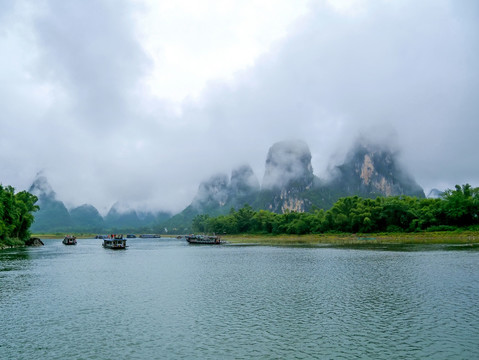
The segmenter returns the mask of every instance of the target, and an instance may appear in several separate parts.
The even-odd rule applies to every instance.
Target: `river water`
[[[0,251],[0,359],[356,359],[479,359],[479,251],[477,247],[457,246],[438,246],[365,249],[220,245],[189,245],[183,240],[163,238],[159,239],[128,239],[128,250],[116,251],[102,248],[100,239],[80,239],[77,246],[64,246],[60,240],[46,239],[44,247]]]

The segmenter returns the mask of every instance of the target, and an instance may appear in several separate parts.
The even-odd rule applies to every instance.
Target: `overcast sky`
[[[68,207],[91,203],[104,214],[116,200],[142,208],[179,211],[191,202],[201,181],[218,172],[230,173],[237,165],[250,164],[261,182],[268,148],[280,140],[302,139],[311,147],[314,174],[325,178],[328,169],[340,162],[358,135],[370,137],[400,151],[401,161],[425,190],[450,188],[463,183],[479,186],[478,144],[479,130],[479,2],[472,0],[330,0],[157,0],[0,0],[0,183],[13,186],[18,190],[28,189],[38,172],[42,172]]]

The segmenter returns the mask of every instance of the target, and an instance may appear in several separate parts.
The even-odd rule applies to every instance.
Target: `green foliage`
[[[479,211],[479,188],[473,188],[468,184],[462,186],[456,185],[454,190],[446,190],[443,195],[444,201],[440,209],[439,217],[443,220],[445,225],[459,226],[460,227],[475,225],[478,221]]]
[[[40,208],[34,204],[38,201],[37,197],[25,191],[20,192],[16,194],[13,187],[9,186],[4,187],[0,184],[0,244],[8,246],[23,244],[30,236],[29,230],[34,220],[33,213]]]
[[[40,200],[41,207],[41,211],[38,212],[35,217],[35,222],[32,226],[32,232],[58,232],[71,231],[72,225],[72,221],[70,215],[63,202],[50,198]]]
[[[72,224],[72,230],[81,230],[90,233],[101,233],[104,228],[104,221],[102,217],[99,213],[97,209],[91,205],[86,204],[75,208],[70,211],[70,215]]]
[[[473,188],[468,184],[461,186],[457,185],[454,190],[447,190],[442,198],[436,199],[427,199],[407,196],[379,197],[372,199],[355,196],[341,198],[327,211],[317,209],[307,213],[287,212],[282,214],[278,214],[263,210],[255,211],[248,204],[236,211],[233,207],[228,214],[215,217],[207,215],[198,215],[193,219],[192,227],[195,232],[223,233],[294,234],[329,233],[345,232],[352,233],[403,232],[453,230],[459,228],[473,228],[479,226],[479,188]]]
[[[203,215],[198,215],[193,219],[192,224],[192,228],[194,232],[207,232],[208,230],[208,221],[210,217],[206,214],[201,214]]]

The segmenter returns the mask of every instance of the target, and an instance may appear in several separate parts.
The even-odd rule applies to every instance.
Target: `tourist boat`
[[[221,244],[221,241],[219,236],[211,235],[186,235],[185,237],[188,243],[193,244]]]
[[[112,249],[126,249],[127,247],[126,243],[127,239],[124,239],[122,235],[115,235],[109,238],[103,239],[103,244],[101,245],[105,248]]]
[[[65,236],[62,242],[63,244],[68,245],[76,245],[77,243],[76,237],[74,236],[66,235],[68,236]]]

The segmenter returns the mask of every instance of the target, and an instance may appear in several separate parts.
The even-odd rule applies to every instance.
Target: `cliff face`
[[[341,197],[358,195],[364,197],[406,195],[424,197],[424,191],[398,163],[397,154],[381,146],[357,144],[349,153],[344,163],[336,168],[336,177],[331,181],[325,182],[314,175],[311,160],[311,153],[307,144],[302,141],[283,141],[275,144],[268,150],[262,186],[260,187],[250,167],[246,166],[233,171],[230,183],[226,175],[216,176],[201,184],[188,213],[190,217],[201,212],[216,215],[228,212],[231,207],[239,208],[246,204],[250,205],[255,209],[263,209],[278,213],[289,211],[304,212],[314,207],[327,209]]]
[[[412,196],[425,197],[423,190],[407,172],[398,165],[397,155],[389,150],[377,146],[367,145],[356,145],[348,155],[344,164],[337,167],[337,176],[332,180],[328,186],[336,191],[341,191],[348,195],[358,195],[367,197],[384,196],[408,195]]]
[[[268,151],[265,167],[265,172],[263,180],[262,188],[266,190],[275,189],[284,189],[292,186],[306,188],[311,186],[314,177],[311,162],[311,153],[307,144],[302,141],[283,141],[274,144]]]
[[[424,191],[399,164],[397,160],[397,154],[383,147],[369,144],[360,144],[353,147],[343,164],[336,167],[336,177],[327,183],[314,175],[311,160],[312,156],[307,144],[302,141],[285,141],[276,143],[269,149],[266,159],[263,181],[261,186],[251,167],[246,165],[234,169],[229,177],[225,174],[217,174],[200,184],[196,195],[191,204],[184,210],[170,219],[168,214],[138,213],[116,203],[104,219],[100,219],[97,211],[90,205],[84,205],[69,212],[61,201],[56,200],[56,196],[45,177],[39,176],[29,190],[39,197],[40,211],[35,214],[35,222],[32,227],[32,231],[64,231],[75,226],[83,227],[94,223],[107,229],[135,228],[161,222],[162,227],[181,229],[186,230],[195,216],[201,214],[215,216],[228,213],[231,208],[239,209],[247,204],[257,210],[263,209],[278,213],[283,213],[289,211],[302,212],[317,208],[328,209],[341,197],[358,195],[362,197],[405,195],[424,197]]]
[[[244,165],[232,171],[230,184],[229,191],[229,198],[237,197],[241,198],[243,197],[247,197],[259,190],[260,186],[259,182],[253,171],[251,167],[247,165]]]
[[[207,180],[202,182],[199,186],[198,191],[192,203],[193,207],[199,210],[204,209],[208,209],[214,207],[223,207],[226,203],[228,199],[229,188],[229,181],[227,175],[223,174],[218,174],[213,176]]]
[[[218,174],[203,182],[199,185],[198,192],[190,206],[192,211],[199,213],[213,211],[213,213],[224,213],[230,210],[231,207],[240,207],[254,201],[259,190],[259,183],[250,166],[244,165],[233,170],[230,178],[225,174]]]
[[[282,213],[289,211],[305,212],[312,206],[311,200],[304,196],[305,191],[311,189],[315,179],[311,162],[311,153],[307,144],[302,141],[282,141],[274,144],[269,150],[266,161],[262,189],[255,204],[255,208],[262,208],[273,212]]]
[[[255,200],[260,189],[260,184],[250,165],[244,165],[237,168],[232,171],[229,189],[228,201],[225,205],[226,209],[235,208],[239,208],[247,204],[252,204]]]

